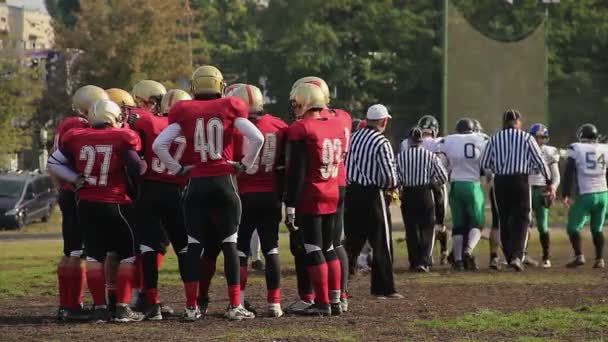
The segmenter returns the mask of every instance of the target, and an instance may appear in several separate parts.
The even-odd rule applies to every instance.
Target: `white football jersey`
[[[606,179],[606,173],[608,157],[608,145],[596,143],[572,143],[568,148],[568,158],[574,159],[576,166],[577,183],[580,194],[603,192],[608,190]]]
[[[551,165],[555,163],[558,163],[560,158],[560,151],[556,147],[545,145],[540,146],[543,158],[545,162],[549,167],[550,170],[552,170]],[[533,186],[545,186],[546,182],[545,177],[537,170],[533,170],[529,176],[529,184]]]
[[[444,138],[438,145],[438,153],[444,156],[446,162],[446,166],[450,171],[450,181],[480,181],[480,167],[481,157],[487,143],[487,138],[478,134],[453,134]]]
[[[423,137],[422,146],[426,149],[430,151],[435,153],[438,152],[438,146],[439,142],[442,138]],[[400,146],[400,151],[402,151],[408,148],[408,138],[407,138],[402,141],[402,142]]]

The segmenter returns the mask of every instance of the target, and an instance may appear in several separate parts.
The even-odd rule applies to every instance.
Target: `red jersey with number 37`
[[[84,129],[73,129],[67,132],[62,140],[63,144],[61,148],[62,153],[71,160],[76,172],[85,176],[86,180],[84,187],[78,193],[80,199],[97,202],[125,204],[132,202],[127,193],[127,185],[125,157],[129,150],[140,151],[141,143],[139,136],[131,130],[114,128],[100,129],[86,128]]]
[[[338,184],[339,163],[343,157],[343,147],[346,143],[346,139],[342,125],[338,118],[327,117],[322,119],[306,118],[295,122],[288,128],[287,135],[289,142],[305,141],[306,145],[307,170],[304,185],[296,204],[296,212],[300,214],[314,214],[319,215],[336,213],[339,195]],[[290,155],[289,159],[300,158],[296,155]]]
[[[253,166],[237,177],[239,192],[242,194],[247,193],[272,192],[276,192],[276,167],[283,166],[276,163],[285,159],[281,157],[284,153],[285,132],[288,126],[283,120],[268,114],[258,117],[253,123],[260,131],[264,137],[264,144],[260,153],[254,162]],[[244,154],[244,137],[240,134],[236,134],[235,145],[236,154]]]
[[[330,108],[332,109],[326,109],[321,112],[321,117],[335,117],[340,123],[344,131],[345,137],[345,143],[343,147],[343,156],[340,162],[338,172],[338,182],[340,187],[343,187],[347,185],[347,178],[345,164],[346,154],[348,151],[349,147],[352,128],[352,119],[350,114],[343,110]]]
[[[191,100],[178,102],[171,108],[168,120],[170,124],[176,123],[180,125],[182,134],[186,139],[186,147],[184,157],[188,162],[180,163],[184,165],[193,165],[194,169],[190,173],[190,177],[210,177],[231,174],[235,174],[235,170],[230,162],[234,160],[234,137],[236,129],[233,124],[239,118],[248,119],[248,108],[244,101],[235,97],[226,97],[214,100]]]
[[[142,149],[146,163],[148,167],[146,172],[143,176],[143,179],[180,185],[184,186],[186,182],[186,178],[169,174],[168,170],[156,155],[152,148],[153,143],[162,130],[168,126],[168,118],[151,115],[139,118],[135,123],[134,130],[140,135],[142,143]],[[186,147],[186,137],[180,136],[173,141],[169,151],[175,160],[180,162],[185,151]]]

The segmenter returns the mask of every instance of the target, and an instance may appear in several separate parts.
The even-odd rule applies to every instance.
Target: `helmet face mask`
[[[438,134],[439,128],[439,123],[435,117],[431,115],[424,115],[418,122],[418,126],[421,130],[424,136],[425,135],[430,135],[435,138]]]
[[[156,81],[150,80],[143,80],[137,83],[136,83],[132,91],[132,93],[138,108],[146,109],[157,114],[160,110],[160,103],[163,97],[167,92],[165,87],[160,83]]]

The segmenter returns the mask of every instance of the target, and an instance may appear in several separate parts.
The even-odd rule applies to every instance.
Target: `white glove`
[[[292,232],[294,232],[298,230],[298,228],[295,224],[295,208],[291,207],[286,207],[285,214],[285,223],[288,229]]]

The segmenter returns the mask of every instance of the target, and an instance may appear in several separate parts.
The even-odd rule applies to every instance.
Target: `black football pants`
[[[511,262],[514,258],[523,258],[530,219],[531,201],[531,192],[528,180],[528,175],[496,175],[494,179],[494,192],[497,208],[502,246],[507,262]]]
[[[433,192],[431,186],[418,186],[416,187],[406,187],[402,189],[401,202],[402,200],[401,209],[406,232],[406,238],[408,253],[408,258],[412,268],[420,266],[431,266],[432,262],[431,258],[435,236],[434,226],[435,222],[435,203],[433,197]]]

